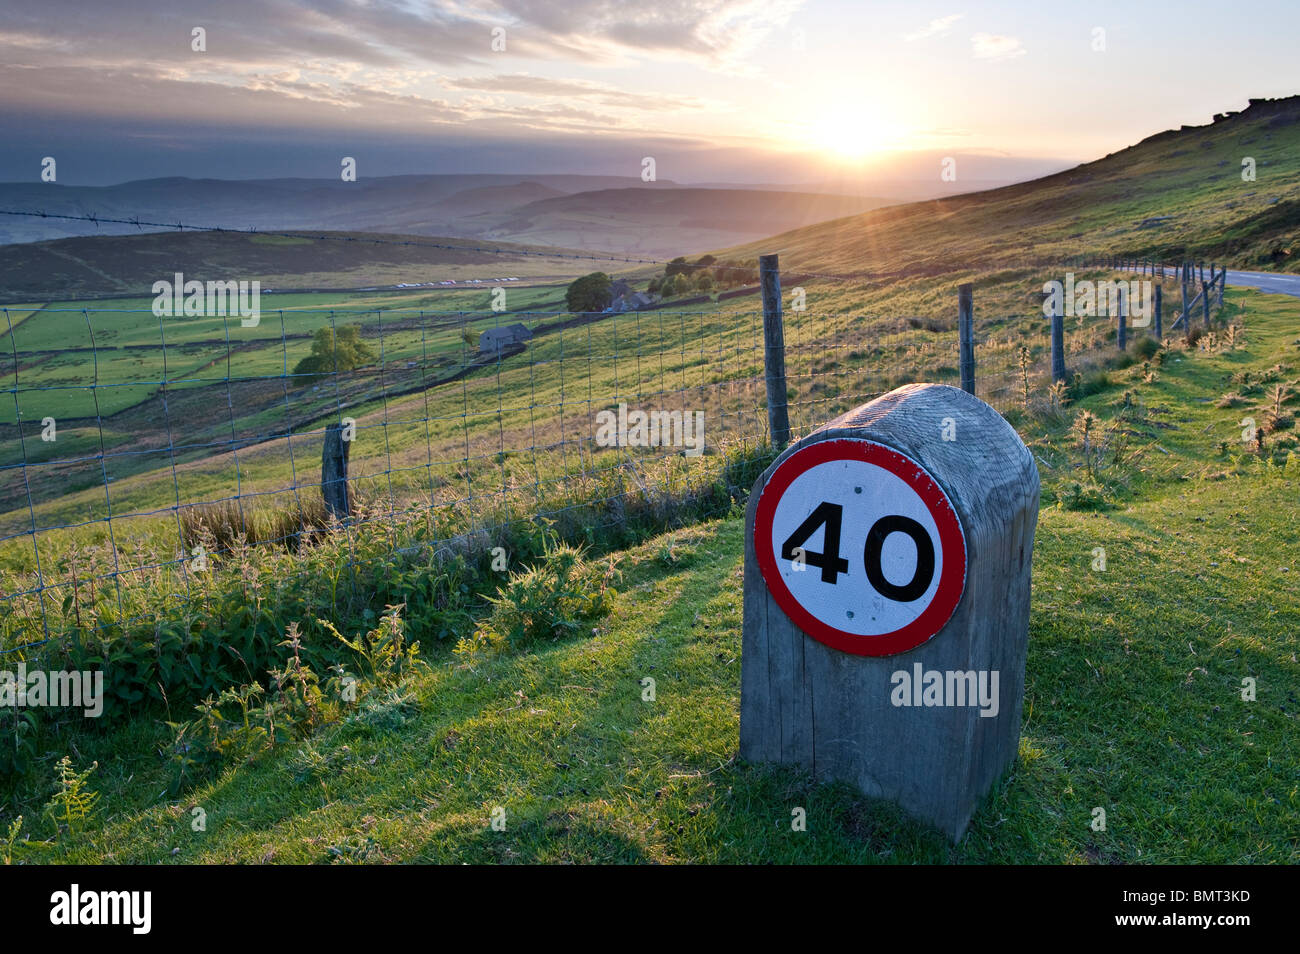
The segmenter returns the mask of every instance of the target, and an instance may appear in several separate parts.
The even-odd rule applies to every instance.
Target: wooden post
[[[778,254],[767,254],[759,257],[764,330],[766,391],[767,396],[770,438],[772,446],[778,450],[783,450],[789,442],[790,437],[781,292]]]
[[[897,389],[828,423],[786,451],[757,479],[749,498],[746,520],[739,752],[744,760],[799,765],[821,780],[843,780],[872,797],[887,798],[959,841],[982,798],[1017,757],[1027,651],[1033,542],[1039,508],[1039,476],[1033,457],[1009,424],[989,405],[950,385],[916,384]],[[887,539],[898,557],[886,576],[879,561]]]
[[[1154,323],[1153,327],[1154,335],[1157,341],[1163,341],[1162,318],[1162,285],[1157,282],[1154,286]]]
[[[1205,327],[1208,329],[1211,323],[1210,312],[1210,303],[1209,284],[1202,280],[1203,311]]]
[[[326,428],[322,455],[321,492],[327,510],[334,519],[345,520],[350,514],[350,500],[347,479],[347,466],[349,449],[351,441],[344,439],[344,425],[331,422]]]
[[[1117,337],[1117,343],[1120,351],[1125,351],[1127,343],[1126,304],[1126,298],[1125,291],[1121,288],[1116,292],[1118,324]]]
[[[1063,319],[1064,305],[1053,309],[1053,314],[1050,321],[1051,335],[1051,374],[1054,382],[1066,380],[1066,371],[1064,355],[1064,346]]]
[[[1190,331],[1190,322],[1186,322],[1187,314],[1187,271],[1185,262],[1182,270],[1181,289],[1181,304],[1180,319],[1185,322],[1185,330]]]
[[[959,345],[960,353],[959,360],[961,389],[972,395],[975,395],[975,366],[973,320],[973,284],[967,283],[959,285]]]

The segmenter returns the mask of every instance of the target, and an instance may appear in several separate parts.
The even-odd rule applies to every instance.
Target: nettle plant
[[[94,812],[101,796],[89,787],[88,778],[98,767],[97,761],[81,773],[75,770],[70,757],[65,755],[57,765],[57,788],[46,807],[46,814],[54,824],[56,831],[78,832]]]
[[[419,644],[405,639],[400,604],[389,606],[377,625],[365,634],[350,639],[341,635],[331,622],[317,621],[353,654],[347,661],[328,668],[332,675],[325,679],[302,657],[303,641],[297,623],[290,624],[280,645],[289,651],[284,665],[269,671],[270,690],[257,683],[229,687],[194,706],[198,717],[187,722],[167,722],[174,738],[165,753],[173,768],[173,794],[229,764],[253,761],[282,745],[308,738],[322,727],[340,721],[346,712],[372,695],[392,694],[425,665],[418,657]],[[351,667],[362,673],[359,678],[348,675]]]
[[[594,561],[585,560],[583,548],[553,542],[535,566],[513,574],[490,600],[492,610],[471,635],[459,640],[454,653],[470,666],[481,658],[540,641],[573,635],[592,622],[608,614],[618,593],[613,584],[620,578],[614,558]]]

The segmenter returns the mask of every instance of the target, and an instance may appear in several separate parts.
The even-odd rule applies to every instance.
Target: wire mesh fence
[[[148,309],[64,308],[3,309],[0,374],[10,395],[0,421],[0,653],[20,652],[67,633],[147,630],[170,612],[197,616],[218,571],[236,579],[254,551],[307,588],[305,602],[327,613],[395,558],[440,562],[507,542],[511,526],[548,524],[569,539],[593,539],[636,523],[671,527],[684,501],[699,512],[720,512],[743,495],[770,456],[762,316],[751,304],[590,314],[299,307],[266,312],[250,328],[236,316],[160,317]],[[784,318],[788,409],[794,439],[895,386],[920,381],[958,384],[959,360],[955,319],[789,309]],[[1003,412],[1041,400],[1051,386],[1047,321],[1022,314],[991,316],[978,325],[977,394]],[[330,427],[344,431],[350,511],[342,517],[326,508],[321,489],[323,447]],[[1067,322],[1067,361],[1081,368],[1115,346],[1107,320]],[[299,556],[331,548],[342,576]]]

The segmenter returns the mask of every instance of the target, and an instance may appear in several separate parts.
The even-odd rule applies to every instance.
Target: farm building
[[[489,329],[481,333],[479,340],[479,347],[480,353],[498,353],[511,347],[531,339],[532,334],[523,324],[516,323],[508,326]]]

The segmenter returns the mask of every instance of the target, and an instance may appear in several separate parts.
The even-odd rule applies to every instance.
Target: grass
[[[61,603],[75,572],[112,578],[126,566],[125,586],[147,585],[151,594],[184,592],[189,584],[135,570],[176,559],[193,506],[235,507],[257,524],[289,525],[277,515],[315,509],[323,424],[345,413],[358,423],[348,465],[356,494],[395,510],[418,508],[441,535],[466,532],[506,507],[555,515],[597,487],[646,481],[646,472],[680,471],[686,481],[712,481],[724,456],[755,451],[766,442],[761,340],[752,301],[615,316],[581,325],[542,322],[525,352],[477,367],[460,332],[500,322],[501,316],[476,312],[397,323],[409,310],[357,315],[382,361],[373,369],[343,374],[314,388],[278,378],[307,351],[311,323],[335,319],[315,300],[286,302],[283,323],[302,338],[265,337],[279,316],[250,331],[261,344],[227,359],[227,344],[181,322],[179,358],[168,347],[169,386],[164,404],[148,374],[161,374],[161,353],[147,351],[137,362],[101,361],[100,418],[58,419],[58,441],[44,442],[36,425],[47,416],[52,393],[86,404],[86,366],[63,367],[64,385],[37,368],[22,371],[23,442],[1,441],[0,463],[29,465],[0,468],[0,567],[15,573],[16,589],[37,589],[31,530],[34,516],[45,586],[59,586],[59,598],[40,608],[35,592],[18,611],[0,607],[0,642],[27,642],[39,611],[67,618]],[[792,424],[799,433],[899,384],[928,379],[956,381],[956,347],[943,312],[952,305],[950,279],[920,279],[880,288],[809,287],[809,311],[789,313],[786,324],[788,382]],[[979,273],[980,395],[1003,409],[1018,401],[1020,345],[1027,347],[1033,388],[1045,383],[1047,322],[1033,315],[1040,276],[1028,269]],[[654,448],[631,453],[595,446],[594,414],[621,402],[653,408],[706,410],[708,456],[685,462]],[[1085,371],[1107,339],[1106,319],[1070,320],[1066,337],[1071,364]],[[119,332],[145,340],[159,332],[152,314],[123,313]],[[109,400],[135,402],[109,415]],[[208,368],[196,377],[185,361]],[[45,312],[54,323],[68,314]]]
[[[1300,860],[1300,759],[1295,746],[1300,640],[1300,530],[1293,521],[1300,466],[1274,443],[1263,457],[1241,443],[1238,409],[1214,405],[1234,381],[1247,386],[1297,361],[1296,300],[1230,291],[1229,311],[1247,330],[1232,350],[1169,349],[1148,381],[1140,364],[1110,371],[1111,382],[1056,414],[1030,409],[1019,425],[1043,472],[1044,499],[1034,554],[1034,589],[1020,758],[955,848],[893,807],[787,769],[737,762],[743,525],[737,516],[672,531],[621,554],[622,582],[609,614],[588,632],[469,662],[426,644],[431,670],[407,682],[408,702],[375,707],[171,799],[158,750],[170,739],[161,725],[141,719],[76,740],[75,769],[100,763],[90,782],[102,796],[96,823],[73,835],[30,827],[19,860],[166,863],[259,862],[1054,863],[1295,863]],[[26,789],[14,789],[0,828],[29,800],[49,796],[61,752],[47,752]],[[1087,477],[1071,423],[1083,409],[1096,415],[1103,435],[1093,477]],[[1079,511],[1059,504],[1070,482],[1094,481],[1100,499]],[[792,831],[792,811],[805,809],[808,831]],[[1241,699],[1245,677],[1257,680],[1257,700]],[[206,832],[190,826],[195,806],[206,812]],[[1097,807],[1106,810],[1106,831],[1090,828]],[[1094,570],[1097,547],[1105,548],[1105,571]]]

